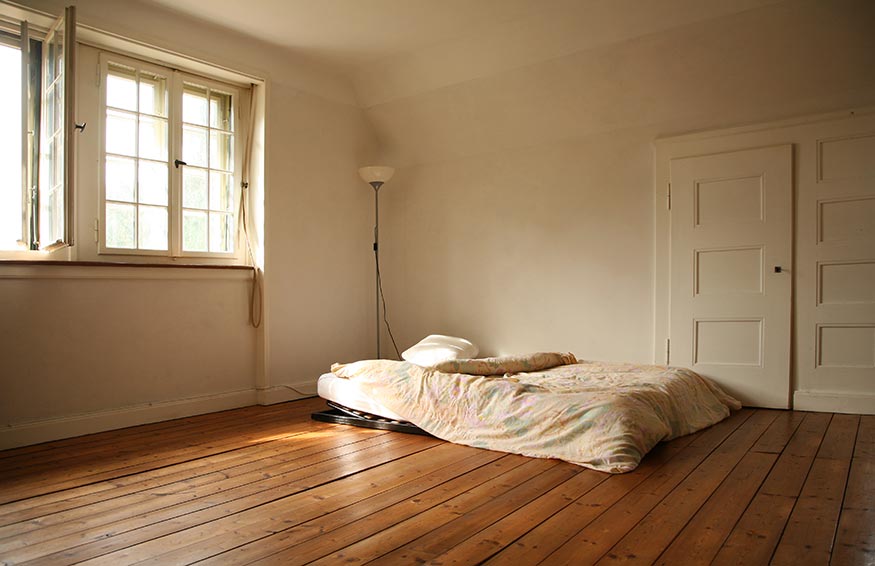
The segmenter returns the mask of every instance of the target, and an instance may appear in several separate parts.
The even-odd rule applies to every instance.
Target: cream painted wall
[[[384,147],[384,160],[401,168],[386,190],[385,285],[392,320],[402,349],[430,332],[447,332],[472,338],[489,354],[544,349],[568,349],[585,358],[646,361],[663,359],[653,351],[653,256],[652,142],[658,136],[872,104],[875,100],[875,4],[864,0],[791,0],[727,14],[714,8],[693,22],[667,19],[661,31],[630,39],[626,22],[604,18],[601,43],[573,42],[558,13],[550,22],[557,25],[557,39],[545,47],[532,36],[509,34],[502,28],[465,42],[439,46],[373,65],[357,75],[357,89]],[[543,55],[516,67],[496,54],[528,48]],[[687,3],[678,0],[659,4],[667,13],[682,14]]]
[[[586,357],[645,360],[650,346],[648,275],[651,270],[651,201],[638,192],[639,183],[646,189],[650,171],[649,147],[639,142],[649,134],[619,131],[610,137],[518,149],[404,168],[387,186],[383,248],[386,257],[384,283],[390,316],[402,349],[431,332],[469,337],[488,355],[543,350],[569,350]]]
[[[0,342],[2,346],[3,378],[0,382],[0,410],[4,426],[31,425],[41,421],[134,407],[143,404],[221,395],[252,399],[252,371],[255,361],[255,334],[248,326],[248,275],[246,271],[228,271],[97,267],[3,266],[0,272]],[[32,426],[22,429],[30,435]]]
[[[135,1],[81,0],[77,2],[80,23],[265,79],[267,116],[264,139],[265,318],[260,332],[248,326],[249,278],[244,274],[217,276],[199,270],[195,280],[178,270],[124,269],[124,276],[58,278],[35,265],[22,279],[8,266],[0,266],[0,335],[0,359],[4,360],[0,422],[5,428],[0,447],[233,406],[295,398],[315,390],[315,380],[333,361],[363,358],[373,338],[373,318],[368,299],[373,293],[370,254],[370,195],[357,176],[356,168],[371,158],[377,146],[371,128],[355,101],[349,81],[261,42]],[[67,1],[33,0],[28,5],[57,14]],[[45,331],[57,343],[49,346],[39,338]]]
[[[370,188],[358,178],[357,168],[370,160],[376,145],[362,111],[356,107],[340,105],[309,95],[286,91],[282,94],[274,92],[271,120],[275,121],[267,144],[274,149],[268,168],[271,178],[266,203],[267,234],[266,281],[269,292],[266,312],[268,325],[268,369],[271,384],[291,383],[303,391],[315,393],[315,380],[336,361],[348,361],[367,357],[374,335],[371,302],[374,293],[371,256],[372,204]]]

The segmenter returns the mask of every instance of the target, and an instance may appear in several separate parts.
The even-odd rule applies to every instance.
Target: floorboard
[[[850,471],[843,500],[836,538],[831,557],[831,563],[836,565],[851,564],[875,564],[875,487],[875,416],[863,416],[860,420],[858,432],[854,448]]]
[[[91,565],[164,564],[357,564],[508,565],[551,564],[873,564],[875,555],[875,417],[743,408],[712,428],[658,445],[633,472],[614,476],[554,460],[541,460],[450,444],[434,438],[312,421],[309,414],[324,407],[322,400],[309,399],[265,407],[248,407],[0,451],[0,564],[86,564]]]

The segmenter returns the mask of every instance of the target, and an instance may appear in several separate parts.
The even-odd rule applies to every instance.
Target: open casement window
[[[39,248],[48,250],[73,243],[73,190],[75,157],[72,136],[75,126],[74,118],[75,100],[75,8],[68,6],[64,16],[53,25],[46,37],[42,52],[42,89],[41,98],[39,183],[37,212],[38,218]]]
[[[237,258],[239,248],[236,210],[240,197],[240,144],[239,117],[240,91],[232,86],[121,56],[105,53],[101,57],[101,92],[103,124],[100,231],[100,253],[198,257]]]
[[[74,130],[75,86],[75,8],[71,7],[43,34],[31,28],[27,21],[21,22],[18,34],[0,30],[0,105],[4,126],[0,135],[0,208],[0,250],[37,250],[50,251],[73,244],[73,209],[74,155],[73,140],[69,133]]]

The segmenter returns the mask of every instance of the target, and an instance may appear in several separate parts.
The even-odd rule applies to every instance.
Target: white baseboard
[[[258,404],[263,405],[268,405],[300,399],[317,396],[316,384],[312,381],[306,381],[279,385],[258,389]]]
[[[11,424],[0,428],[0,449],[11,448],[120,428],[185,417],[200,414],[254,405],[258,397],[255,389],[244,389],[229,392],[129,406],[119,408]]]
[[[864,414],[868,415],[875,414],[875,394],[855,392],[851,393],[814,390],[799,390],[794,393],[794,410],[856,414]]]

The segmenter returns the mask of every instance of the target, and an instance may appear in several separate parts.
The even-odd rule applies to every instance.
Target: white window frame
[[[62,115],[57,129],[41,118],[39,190],[40,194],[40,220],[38,230],[40,242],[40,249],[49,251],[74,246],[75,220],[75,194],[74,190],[76,161],[75,144],[75,125],[77,68],[76,63],[76,16],[75,7],[67,7],[64,14],[52,25],[43,42],[42,64],[41,113],[57,111]],[[62,34],[61,43],[63,67],[56,71],[63,80],[55,79],[50,87],[56,92],[61,88],[60,108],[53,108],[52,101],[47,98],[49,89],[47,68],[55,62],[51,58],[50,45],[56,42],[56,34]],[[61,164],[59,174],[60,182],[50,187],[53,176],[48,173],[47,168],[58,168],[50,153],[51,138],[60,143]],[[55,192],[63,204],[60,209],[43,203],[42,199],[47,197],[51,199]],[[50,243],[43,241],[46,235],[57,239]],[[56,223],[62,223],[60,230],[56,230]],[[45,218],[50,214],[58,217],[53,219]]]
[[[0,3],[0,28],[19,39],[17,46],[7,36],[2,43],[20,49],[22,54],[22,189],[23,193],[21,242],[39,247],[32,249],[14,249],[0,250],[0,259],[54,259],[69,258],[74,243],[76,196],[74,189],[76,161],[75,117],[78,70],[76,66],[77,40],[76,8],[72,6],[66,7],[62,16],[57,17]],[[62,77],[63,94],[58,107],[52,109],[59,111],[58,128],[51,132],[61,138],[56,155],[61,158],[60,165],[48,157],[46,145],[42,139],[46,137],[44,118],[50,106],[45,99],[46,69],[49,43],[55,40],[56,34],[61,34],[62,66],[57,71]],[[42,92],[28,91],[30,56],[30,39],[42,42],[42,55],[39,67]],[[39,198],[49,198],[49,192],[60,194],[61,207],[57,208],[40,204],[38,214],[33,214],[31,188],[36,188]],[[30,104],[38,99],[41,117],[38,123],[24,125]],[[62,227],[49,235],[45,228],[48,214],[54,214]],[[52,190],[47,186],[46,168],[51,166],[60,178]],[[35,145],[28,131],[40,134],[39,155],[32,161],[31,150]],[[30,223],[37,220],[35,233],[30,234]],[[54,237],[55,241],[47,241],[46,235]]]
[[[239,218],[240,209],[243,156],[248,114],[243,109],[244,92],[239,87],[216,80],[177,70],[172,90],[174,96],[179,98],[181,104],[184,83],[190,82],[209,89],[231,94],[232,98],[232,118],[234,125],[233,133],[234,141],[232,150],[233,154],[234,169],[232,181],[233,195],[232,217],[234,228],[234,253],[206,252],[187,252],[182,249],[181,232],[183,211],[182,192],[182,175],[185,165],[173,168],[172,174],[178,177],[175,187],[178,192],[177,222],[180,229],[176,257],[204,257],[238,259],[244,256],[244,241]],[[173,128],[172,133],[179,137],[176,146],[181,159],[182,137],[181,105],[177,113],[179,120],[179,128]],[[208,166],[208,172],[213,169]]]
[[[217,259],[227,263],[237,263],[243,261],[245,244],[239,220],[241,192],[242,161],[248,113],[242,111],[249,98],[247,91],[233,84],[191,73],[176,70],[169,67],[105,50],[99,50],[99,71],[98,114],[99,118],[98,149],[98,234],[97,253],[101,256],[144,256],[156,258]],[[106,162],[106,94],[107,74],[111,62],[167,77],[168,101],[167,115],[168,123],[168,250],[114,248],[106,246],[106,186],[105,182]],[[182,100],[183,86],[187,81],[207,88],[231,94],[234,129],[233,157],[234,167],[232,184],[233,190],[233,201],[234,249],[233,253],[182,251],[182,172],[185,165],[174,167],[174,159],[182,160]]]

